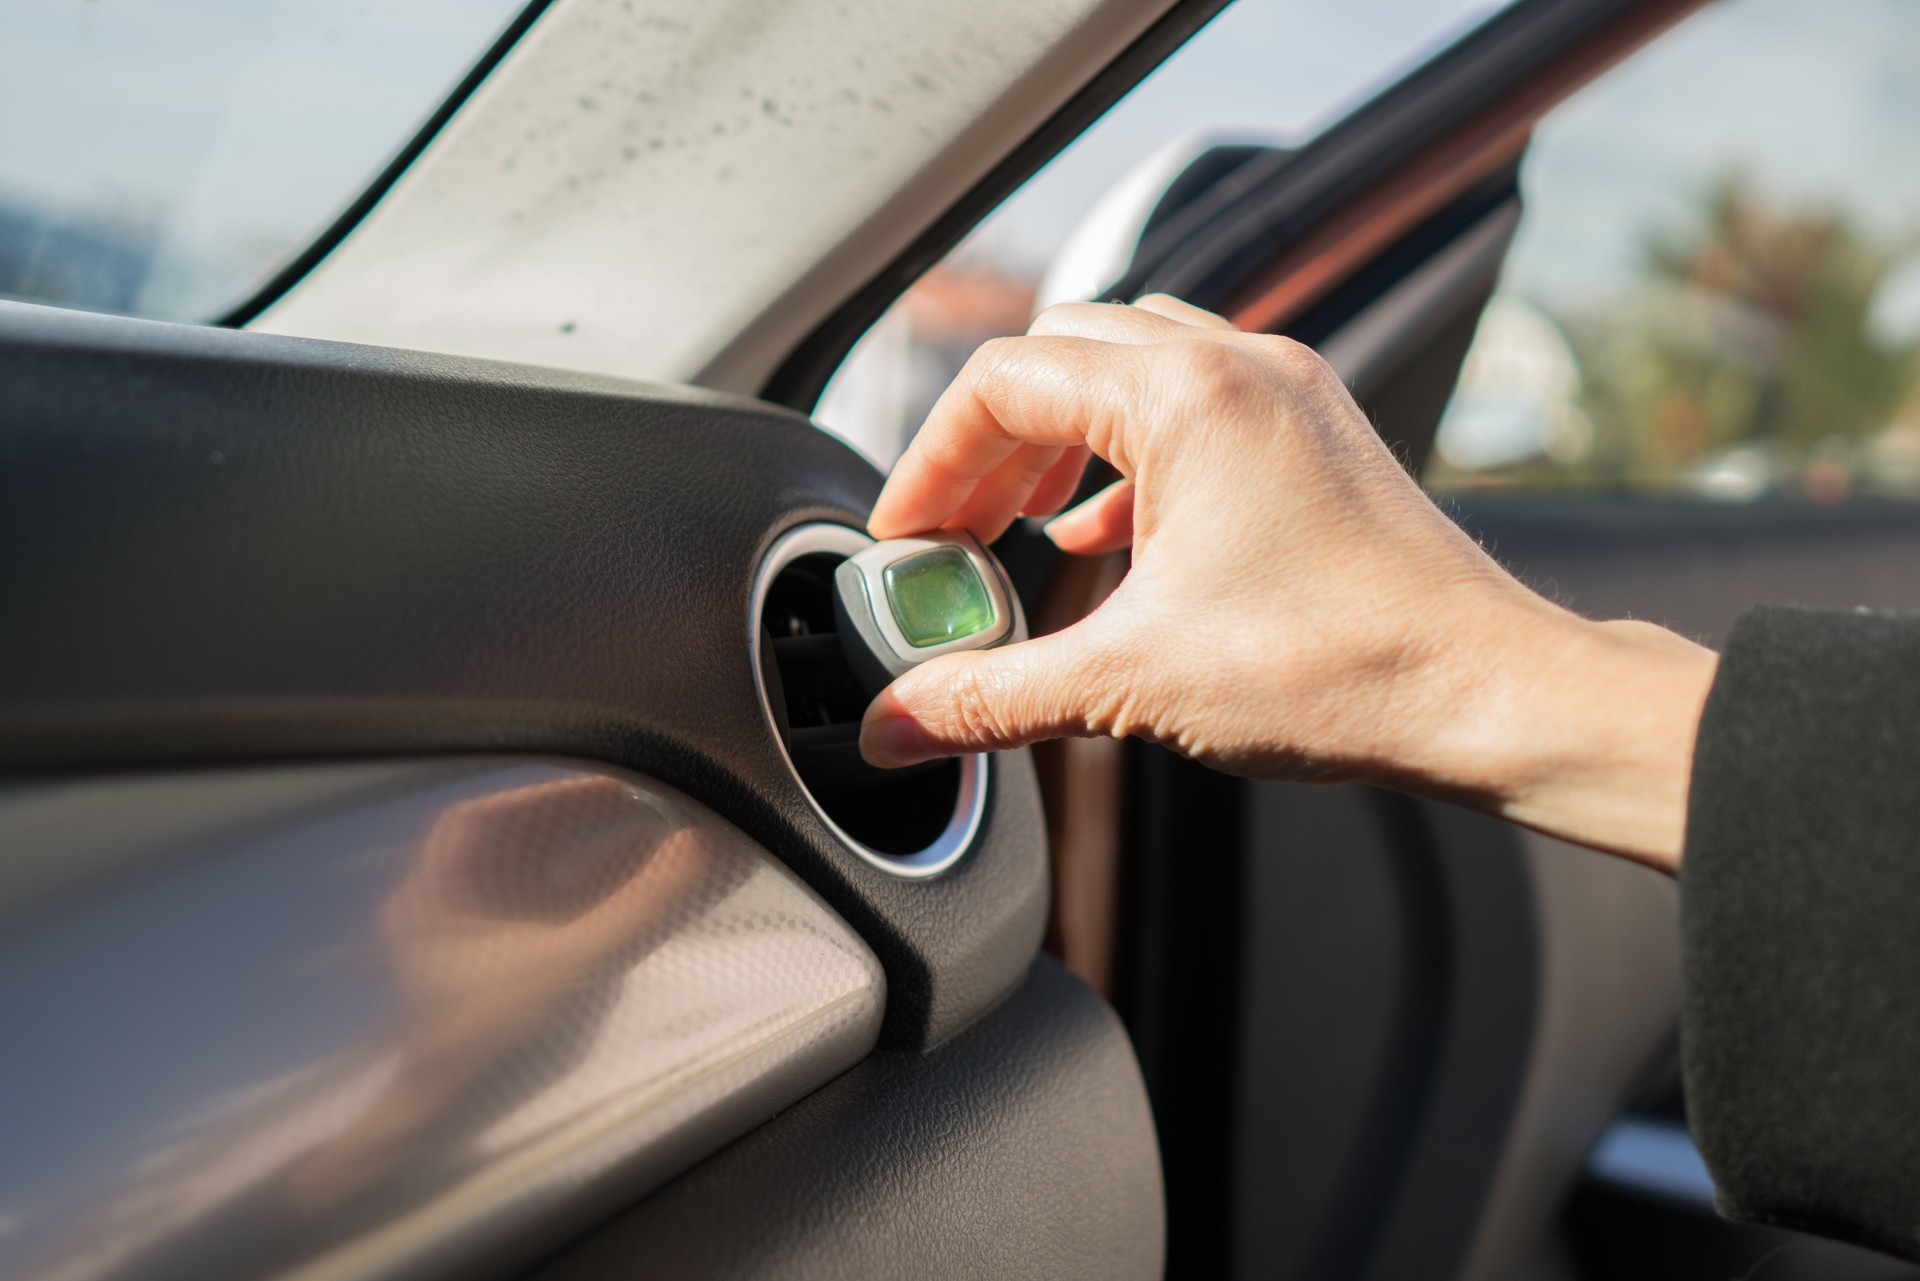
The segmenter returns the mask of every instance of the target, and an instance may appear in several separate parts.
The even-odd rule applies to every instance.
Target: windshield
[[[319,234],[407,142],[521,7],[522,0],[40,0],[0,8],[0,117],[9,123],[0,155],[0,296],[175,320],[210,320],[233,310]]]

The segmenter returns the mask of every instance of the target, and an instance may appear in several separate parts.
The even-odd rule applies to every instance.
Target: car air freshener
[[[994,647],[1028,638],[1020,603],[996,557],[964,531],[941,530],[877,543],[844,561],[835,572],[835,612],[842,645],[855,674],[872,694],[918,664],[941,654]]]

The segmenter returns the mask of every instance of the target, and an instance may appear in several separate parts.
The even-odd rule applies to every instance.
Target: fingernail
[[[868,763],[880,768],[899,768],[947,754],[921,724],[909,714],[903,712],[867,722],[863,726],[859,745],[862,756]]]

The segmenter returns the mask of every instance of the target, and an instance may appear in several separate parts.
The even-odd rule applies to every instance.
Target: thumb
[[[1016,747],[1048,738],[1090,734],[1093,682],[1089,681],[1088,642],[1084,623],[1059,633],[997,649],[947,655],[925,663],[896,680],[873,701],[863,720],[859,749],[868,762],[883,769],[899,767],[938,757]]]

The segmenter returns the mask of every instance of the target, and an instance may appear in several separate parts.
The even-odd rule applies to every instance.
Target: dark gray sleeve
[[[1703,715],[1696,752],[1683,871],[1683,1054],[1690,1121],[1728,1216],[1827,1235],[1920,1260],[1920,617],[1765,607],[1747,614],[1733,631]]]

